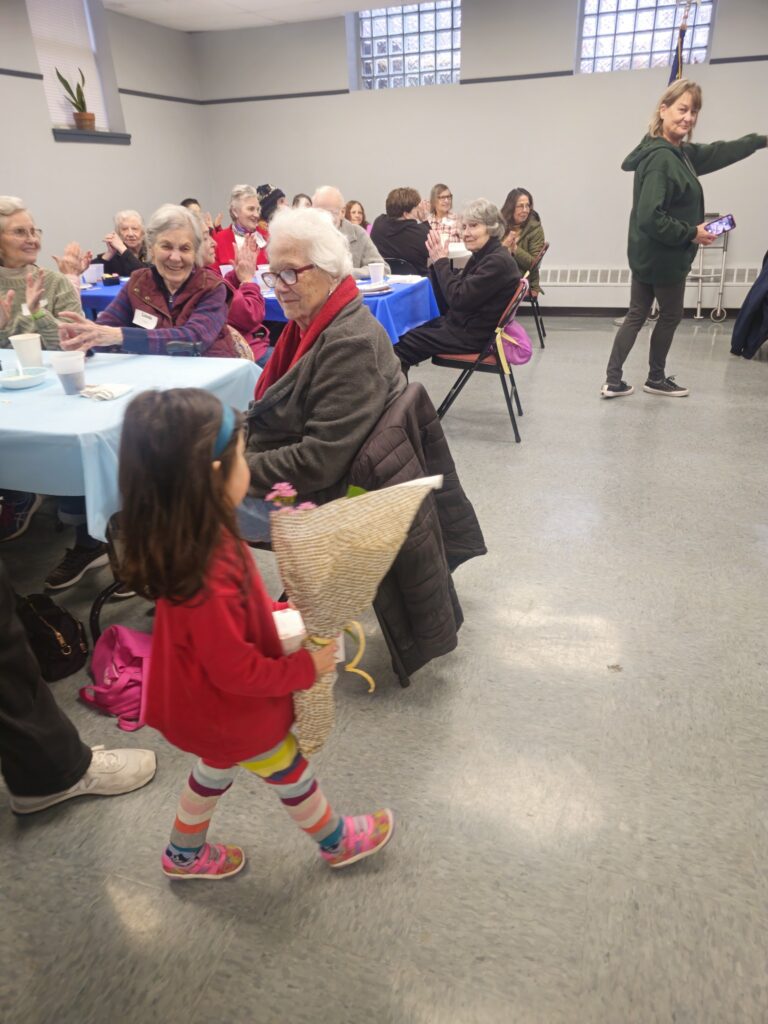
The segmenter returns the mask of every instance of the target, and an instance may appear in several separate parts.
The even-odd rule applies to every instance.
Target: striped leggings
[[[170,839],[169,854],[179,854],[186,857],[194,856],[205,844],[210,821],[219,799],[231,786],[238,768],[242,767],[260,777],[273,788],[292,820],[323,848],[334,848],[342,837],[343,821],[332,809],[322,791],[310,765],[299,750],[295,737],[290,733],[277,746],[266,752],[228,768],[215,768],[200,758],[194,766],[180,798]]]

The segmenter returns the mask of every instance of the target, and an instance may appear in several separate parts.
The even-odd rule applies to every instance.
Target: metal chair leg
[[[499,376],[507,407],[509,416],[513,430],[516,443],[520,443],[521,439],[517,425],[511,398],[507,384],[505,373],[500,373]],[[512,390],[515,391],[514,385],[512,383]]]
[[[474,369],[474,365],[462,370],[454,384],[437,410],[438,419],[442,419],[444,415],[450,408],[463,389]]]
[[[113,581],[110,585],[100,592],[97,596],[92,605],[89,617],[89,627],[93,643],[95,644],[102,632],[100,624],[100,615],[104,605],[111,597],[111,596],[121,588],[122,584],[118,581]]]
[[[544,339],[546,333],[537,298],[535,297],[530,297],[531,307],[540,344],[540,348],[545,348]]]
[[[519,417],[523,415],[523,411],[519,395],[519,391],[517,388],[515,378],[510,364],[509,384],[511,391],[514,397]]]

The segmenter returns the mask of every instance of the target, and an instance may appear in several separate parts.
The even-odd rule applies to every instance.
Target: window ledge
[[[119,145],[130,145],[131,135],[127,133],[95,130],[90,132],[77,129],[52,128],[53,135],[56,142],[66,142],[100,144]]]

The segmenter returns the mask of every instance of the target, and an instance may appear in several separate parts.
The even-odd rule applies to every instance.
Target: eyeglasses
[[[42,237],[42,230],[35,228],[29,229],[19,228],[16,228],[5,231],[12,237],[21,241],[22,241],[28,238],[32,240],[40,240]]]
[[[264,284],[269,288],[274,288],[278,280],[282,281],[285,285],[291,286],[296,284],[300,274],[314,268],[315,264],[310,264],[297,268],[287,268],[279,273],[267,272],[261,275]]]
[[[450,193],[446,193],[448,194],[442,194],[437,197],[438,199],[443,200],[452,200],[454,196]]]

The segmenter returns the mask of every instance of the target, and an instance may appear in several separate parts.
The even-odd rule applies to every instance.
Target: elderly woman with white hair
[[[228,228],[218,231],[215,236],[216,246],[216,261],[219,266],[236,264],[235,255],[246,245],[250,246],[256,254],[257,265],[264,265],[267,261],[266,247],[269,239],[269,232],[266,227],[265,222],[261,222],[261,204],[257,191],[252,185],[240,184],[233,187],[230,198],[229,211],[232,223]]]
[[[431,263],[431,276],[438,303],[446,311],[444,315],[408,332],[399,339],[396,351],[404,370],[438,353],[470,353],[482,351],[522,276],[514,259],[501,243],[506,229],[498,207],[481,197],[468,204],[460,215],[463,242],[472,255],[461,270],[452,269],[448,256],[448,242],[432,229],[427,237],[426,246]]]
[[[218,275],[203,266],[207,254],[200,219],[184,207],[166,204],[153,213],[147,226],[147,244],[152,266],[136,270],[107,309],[100,313],[95,323],[76,313],[62,313],[60,318],[66,322],[60,329],[61,348],[115,348],[121,352],[147,354],[197,354],[214,357],[237,357],[235,346],[227,326],[226,285]]]
[[[95,262],[103,262],[105,274],[115,274],[125,277],[149,264],[144,222],[140,214],[136,210],[127,209],[116,213],[114,219],[115,230],[107,234],[104,239],[107,245],[105,252],[97,256]]]
[[[389,337],[364,304],[351,274],[352,264],[347,244],[325,211],[310,209],[285,209],[278,212],[270,223],[269,272],[262,275],[266,285],[273,288],[288,322],[256,386],[255,399],[249,411],[246,457],[251,473],[251,495],[243,505],[240,526],[246,538],[259,541],[269,537],[267,511],[263,498],[277,482],[288,481],[302,497],[321,502],[342,495],[353,459],[383,413],[407,386]]]

